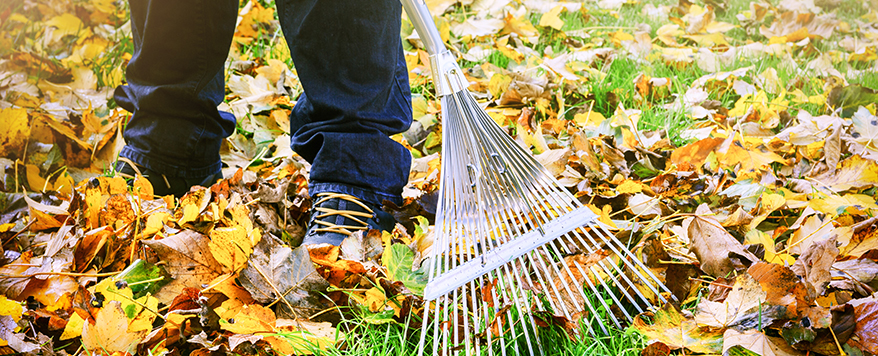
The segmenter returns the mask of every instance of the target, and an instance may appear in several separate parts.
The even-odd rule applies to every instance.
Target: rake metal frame
[[[442,105],[443,143],[439,202],[436,217],[436,236],[429,261],[429,281],[424,292],[425,306],[419,353],[423,354],[426,334],[433,331],[433,355],[482,353],[483,348],[492,356],[496,337],[500,343],[500,354],[506,356],[507,342],[514,343],[514,351],[518,356],[522,336],[529,355],[545,353],[537,337],[535,321],[531,312],[533,299],[528,290],[536,290],[545,294],[552,309],[572,320],[575,314],[586,312],[596,316],[605,315],[620,329],[622,324],[604,298],[598,297],[599,306],[594,305],[585,291],[597,296],[609,294],[613,304],[621,304],[623,299],[642,312],[653,306],[648,297],[635,286],[644,285],[664,303],[661,291],[670,293],[667,287],[623,244],[610,233],[593,212],[557,182],[548,171],[494,122],[478,104],[467,89],[468,83],[453,55],[445,47],[423,0],[401,0],[408,15],[430,55],[431,67],[435,86]],[[619,263],[608,258],[586,265],[573,261],[575,272],[562,257],[578,253],[594,254],[606,247],[618,257]],[[628,321],[634,318],[626,309],[619,307]],[[598,322],[603,335],[609,332],[604,322]],[[616,286],[622,295],[615,295],[611,286]],[[590,334],[596,332],[588,325]]]

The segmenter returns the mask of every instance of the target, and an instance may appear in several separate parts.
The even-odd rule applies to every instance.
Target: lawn
[[[551,254],[563,270],[602,265],[620,273],[571,273],[563,278],[542,278],[534,263],[517,266],[523,277],[541,279],[538,283],[516,285],[533,308],[534,328],[524,327],[524,311],[503,298],[495,305],[486,286],[469,303],[491,306],[493,319],[473,326],[472,337],[484,346],[477,353],[505,355],[527,353],[523,331],[550,355],[724,354],[737,355],[878,355],[878,201],[878,3],[874,0],[650,1],[428,0],[438,31],[465,73],[472,96],[505,133],[538,161],[633,254],[617,256],[607,244],[585,250],[567,245]],[[411,151],[413,162],[403,206],[385,205],[398,221],[394,231],[357,233],[342,246],[308,250],[300,247],[310,212],[309,163],[289,148],[289,114],[303,90],[271,0],[243,0],[225,68],[226,94],[220,109],[236,115],[236,130],[221,146],[224,179],[211,187],[195,187],[183,198],[157,197],[146,179],[125,180],[113,172],[130,114],[113,102],[113,89],[126,81],[124,71],[133,51],[127,2],[106,0],[9,0],[0,2],[0,336],[0,354],[240,354],[413,355],[418,353],[427,273],[435,238],[444,115],[430,76],[429,57],[406,15],[402,14],[402,39],[411,87],[414,123],[409,131],[391,137]],[[669,288],[655,293],[638,280],[635,259]],[[548,292],[563,282],[582,288],[582,301]],[[639,309],[622,296],[640,294],[652,307]],[[429,354],[435,341],[430,333],[424,345]],[[466,355],[465,347],[437,345]],[[609,336],[587,330],[609,326]]]

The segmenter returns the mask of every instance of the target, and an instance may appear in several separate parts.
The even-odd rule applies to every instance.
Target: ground
[[[632,255],[620,257],[603,244],[553,257],[570,268],[610,262],[631,273],[631,261],[639,260],[669,288],[660,295],[639,289],[653,306],[599,339],[582,331],[632,308],[609,297],[638,287],[599,273],[570,275],[578,285],[607,285],[589,300],[613,305],[576,314],[549,309],[535,314],[538,335],[548,354],[579,355],[603,354],[878,355],[878,216],[878,115],[878,4],[874,0],[746,1],[587,1],[431,0],[427,1],[444,41],[465,70],[471,92],[491,118],[601,221]],[[116,177],[110,168],[123,144],[121,133],[130,115],[112,101],[112,88],[125,82],[124,69],[133,49],[125,1],[11,0],[0,4],[0,219],[0,349],[2,353],[87,354],[416,354],[420,332],[426,264],[433,247],[443,139],[443,110],[433,91],[427,55],[404,14],[402,34],[412,89],[414,126],[393,138],[412,150],[413,166],[403,206],[385,206],[400,222],[392,233],[373,231],[357,234],[341,247],[308,250],[298,247],[310,209],[307,163],[289,149],[288,115],[302,90],[270,1],[243,1],[227,64],[225,109],[238,117],[237,130],[222,146],[225,179],[212,186],[196,188],[181,199],[154,196],[147,180]],[[497,340],[521,340],[513,319],[500,316],[472,333],[496,352],[514,352]],[[540,295],[551,285],[522,286],[546,306],[570,302]],[[505,300],[497,300],[498,314],[520,312]],[[495,302],[482,291],[475,303]]]

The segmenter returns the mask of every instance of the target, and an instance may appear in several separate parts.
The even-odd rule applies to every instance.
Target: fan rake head
[[[423,354],[425,337],[431,334],[433,341],[432,354],[506,354],[509,348],[515,353],[542,354],[534,313],[544,310],[544,305],[572,321],[585,314],[596,323],[583,323],[591,334],[608,334],[613,325],[621,329],[624,319],[632,320],[634,312],[642,312],[653,306],[653,300],[665,301],[661,292],[669,292],[659,279],[622,243],[609,232],[588,207],[584,206],[524,149],[515,142],[481,108],[466,89],[442,96],[443,133],[442,172],[436,224],[436,237],[429,262],[429,281],[425,291],[426,301],[419,353]]]

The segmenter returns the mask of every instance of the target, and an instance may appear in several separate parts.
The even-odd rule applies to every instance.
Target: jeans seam
[[[328,192],[348,194],[356,197],[366,202],[379,206],[383,205],[384,200],[390,201],[399,206],[403,203],[402,198],[397,195],[380,192],[372,191],[368,189],[347,184],[334,182],[317,182],[313,181],[309,183],[309,193],[313,198],[317,193]]]
[[[218,162],[205,167],[198,167],[194,168],[179,166],[162,162],[156,159],[152,158],[130,146],[124,146],[119,156],[130,159],[135,163],[155,172],[174,177],[197,179],[203,178],[210,175],[215,174],[221,170],[222,163]]]

